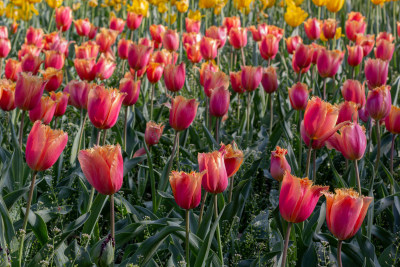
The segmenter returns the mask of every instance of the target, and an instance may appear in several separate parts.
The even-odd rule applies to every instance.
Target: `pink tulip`
[[[317,65],[318,71],[321,77],[325,78],[326,77],[333,77],[337,72],[341,64],[344,57],[344,52],[343,52],[336,50],[332,50],[320,49],[317,61]]]
[[[182,89],[184,85],[185,81],[186,72],[185,69],[185,63],[182,62],[182,63],[176,66],[177,65],[167,65],[164,69],[164,82],[167,89],[172,92],[176,92]]]
[[[355,45],[357,46],[351,46],[353,47],[347,46],[348,54],[348,56],[347,61],[350,66],[355,67],[359,65],[362,61],[363,57],[363,50],[361,46],[359,45]]]
[[[120,81],[119,89],[121,93],[125,93],[127,95],[126,96],[123,101],[123,105],[128,106],[130,106],[135,105],[139,97],[140,91],[141,82],[140,80],[136,81],[134,79],[124,78]]]
[[[223,86],[222,86],[212,90],[210,98],[209,106],[210,110],[210,114],[215,117],[223,117],[228,112],[230,103],[230,92]]]
[[[68,31],[69,27],[70,28],[72,21],[72,11],[69,7],[65,7],[61,6],[61,7],[55,9],[55,18],[57,29],[62,31],[63,32]]]
[[[389,86],[384,85],[382,86],[369,91],[368,94],[366,104],[366,108],[370,116],[377,122],[383,119],[389,115],[391,108],[391,95],[390,91],[391,87]]]
[[[29,73],[22,72],[19,73],[15,89],[15,103],[17,107],[23,110],[31,110],[37,106],[40,102],[46,83],[42,78],[37,76],[33,76]]]
[[[38,120],[43,122],[44,124],[48,125],[51,121],[54,115],[56,107],[56,103],[49,97],[44,97],[44,95],[41,99],[40,103],[31,110],[29,112],[29,117],[32,122],[34,122]]]
[[[261,83],[265,92],[269,94],[273,93],[274,92],[278,89],[278,79],[276,71],[277,70],[273,67],[271,66],[263,69],[265,70],[263,71]]]
[[[228,29],[229,37],[229,41],[233,48],[238,49],[240,49],[246,46],[247,44],[247,28],[243,28],[237,27],[236,28]]]
[[[287,150],[283,149],[278,146],[277,146],[275,151],[271,152],[270,173],[273,178],[279,182],[281,182],[283,179],[286,172],[290,173],[291,172],[291,168],[285,157],[286,153],[287,155]]]
[[[321,32],[321,21],[315,18],[310,18],[304,22],[304,29],[308,39],[312,40],[316,40],[320,38]]]
[[[278,51],[279,47],[279,39],[273,35],[271,34],[269,34],[263,38],[261,42],[259,42],[259,50],[261,55],[265,60],[269,60],[274,59]]]
[[[261,67],[246,66],[242,66],[242,74],[241,78],[242,82],[242,85],[245,90],[249,92],[253,91],[258,88],[259,85],[262,79],[263,73],[263,68]]]
[[[172,100],[169,118],[169,123],[172,128],[177,131],[181,131],[187,129],[191,124],[196,116],[198,104],[200,104],[194,99],[187,99],[182,96],[177,96]]]
[[[224,161],[224,152],[215,151],[210,153],[199,153],[198,156],[199,170],[201,172],[205,171],[205,174],[202,179],[202,186],[204,190],[210,193],[216,194],[221,193],[227,188],[228,183],[228,179]]]
[[[299,83],[294,84],[288,91],[289,98],[292,108],[296,110],[303,110],[306,108],[308,100],[309,94],[309,90],[307,85],[303,83],[297,82]]]
[[[351,101],[357,104],[358,108],[360,108],[364,106],[366,101],[365,96],[365,92],[364,83],[362,86],[359,81],[355,80],[346,80],[343,84],[343,86],[341,90],[343,98],[347,101]]]
[[[367,81],[368,87],[371,91],[374,88],[381,86],[386,84],[386,82],[388,75],[388,71],[389,63],[380,59],[373,59],[369,58],[366,62],[364,67],[365,77]]]

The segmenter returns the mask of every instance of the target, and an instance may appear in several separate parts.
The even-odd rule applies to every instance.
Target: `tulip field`
[[[296,266],[381,267],[400,266],[400,138],[399,69],[400,1],[391,0],[38,0],[0,0],[0,266],[194,266]]]

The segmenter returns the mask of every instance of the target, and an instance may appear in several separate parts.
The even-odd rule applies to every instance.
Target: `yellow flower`
[[[344,4],[344,0],[328,0],[330,1],[326,1],[326,7],[329,11],[334,13],[338,12],[342,8]]]
[[[203,9],[208,8],[213,8],[217,5],[218,1],[219,0],[199,0],[199,8]]]
[[[250,10],[250,4],[251,4],[253,0],[233,0],[234,3],[234,7],[241,12],[248,14]]]
[[[287,24],[288,24],[293,28],[298,26],[302,23],[303,23],[306,18],[308,17],[308,13],[301,9],[301,8],[294,5],[288,5],[286,12],[284,15],[284,18]]]
[[[4,2],[2,1],[0,1],[0,16],[4,16],[3,15],[5,12]]]
[[[158,12],[162,14],[168,11],[168,7],[167,7],[166,3],[162,2],[158,4]]]
[[[46,0],[47,4],[52,8],[53,8],[53,9],[61,6],[63,2],[63,0]]]
[[[325,6],[327,1],[328,0],[312,0],[312,1],[314,4],[315,5],[319,7]]]
[[[73,3],[72,7],[73,11],[75,11],[79,10],[79,9],[81,5],[81,3],[77,2],[78,3]]]
[[[286,3],[289,7],[289,5],[293,5],[294,4],[296,6],[300,6],[304,0],[286,0]]]
[[[97,7],[98,5],[98,1],[96,0],[89,0],[89,2],[88,2],[90,7]]]
[[[384,0],[371,0],[372,3],[376,5],[380,5],[384,3],[386,1]]]
[[[176,5],[177,9],[180,13],[184,13],[187,12],[189,5],[189,1],[187,0],[183,0],[176,2]]]
[[[176,21],[177,15],[175,14],[171,14],[169,17],[168,13],[165,18],[164,17],[165,22],[169,23],[169,18],[170,20],[171,25]]]
[[[264,10],[264,9],[273,7],[276,2],[276,0],[260,0],[260,1],[262,4],[263,5],[262,10]]]
[[[335,34],[335,38],[336,40],[341,38],[342,36],[342,28],[340,27],[339,26],[336,30]],[[325,42],[328,41],[325,36],[324,37],[323,31],[321,31],[320,36],[321,41]]]
[[[129,12],[133,12],[137,14],[139,14],[143,16],[147,17],[149,7],[149,3],[145,0],[133,0],[132,3],[132,5],[127,5],[127,9]]]
[[[188,18],[192,20],[200,21],[202,16],[201,17],[201,12],[199,10],[193,11],[194,10],[189,10],[188,14]]]

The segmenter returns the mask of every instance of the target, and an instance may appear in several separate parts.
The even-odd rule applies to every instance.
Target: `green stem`
[[[150,99],[151,104],[150,115],[150,120],[153,120],[153,109],[154,93],[155,90],[154,89],[155,85],[153,84],[149,85],[151,86],[151,101]]]
[[[22,258],[23,254],[24,240],[26,232],[27,225],[28,223],[28,219],[32,201],[35,184],[37,173],[37,171],[34,171],[32,177],[29,194],[28,196],[28,200],[25,213],[23,224],[23,228],[19,231],[21,231],[21,239],[19,249],[18,266],[22,266]]]
[[[247,118],[246,121],[247,125],[246,129],[247,141],[248,142],[250,138],[250,112],[251,100],[251,96],[249,91],[247,94],[247,110],[246,114]]]
[[[102,145],[104,146],[106,142],[107,129],[105,129],[103,130],[103,134]]]
[[[358,162],[358,160],[355,160],[354,164],[356,177],[357,182],[358,186],[358,190],[360,197],[361,195],[361,185],[359,173]]]
[[[377,141],[377,152],[375,164],[375,170],[376,174],[378,172],[380,157],[381,146],[380,129],[379,121],[376,121],[376,126],[375,124],[376,129]]]
[[[216,126],[215,131],[217,145],[219,142],[219,130],[220,118],[218,117],[216,117]]]
[[[314,150],[313,153],[313,172],[312,181],[315,182],[316,180],[316,150]]]
[[[172,169],[173,162],[175,157],[175,153],[177,149],[177,148],[179,145],[179,133],[180,132],[176,131],[174,141],[173,147],[170,160],[169,163],[167,171],[167,175],[169,175]]]
[[[243,66],[246,66],[245,57],[244,51],[244,47],[242,47],[241,50],[242,60]]]
[[[309,177],[309,169],[311,158],[312,146],[311,142],[313,141],[310,141],[310,144],[309,149],[307,155],[307,159],[306,170],[305,175],[306,173],[306,177]]]
[[[273,134],[272,133],[273,123],[273,95],[272,92],[269,96],[270,113],[270,122],[269,135]]]
[[[114,203],[114,194],[113,194],[111,195],[110,196],[110,229],[111,235],[113,242],[115,239],[115,220]]]
[[[337,251],[337,255],[338,267],[342,267],[341,253],[342,243],[344,241],[340,240],[338,242]]]
[[[52,27],[53,22],[55,14],[55,9],[52,9],[52,11],[49,24],[47,32],[50,33],[50,31]]]
[[[379,7],[377,6],[375,6],[376,10],[376,35],[380,34],[379,33]]]
[[[208,192],[205,192],[204,196],[202,200],[200,211],[199,218],[199,225],[201,224],[204,211],[205,204],[208,194]]]
[[[390,162],[390,170],[392,177],[393,180],[394,171],[393,170],[393,163],[394,153],[394,149],[396,134],[393,134],[392,137],[391,147]],[[393,190],[393,185],[391,189]]]
[[[2,57],[0,60],[0,80],[2,78],[3,64],[4,60]]]
[[[78,151],[80,150],[81,146],[82,138],[84,130],[85,125],[87,118],[88,114],[87,116],[87,113],[86,113],[83,120],[80,131],[79,141],[78,146]],[[83,109],[81,109],[81,118],[83,114]]]
[[[189,218],[190,210],[186,210],[186,266],[189,267],[190,267],[190,257],[189,242],[190,226],[190,222]]]
[[[219,257],[221,261],[221,262],[223,266],[223,253],[222,249],[221,236],[220,232],[219,221],[217,224],[216,235],[217,233],[218,250]],[[218,195],[216,194],[214,194],[214,210],[215,220],[219,219],[218,218]]]
[[[229,194],[228,203],[230,203],[232,199],[233,190],[234,186],[234,174],[231,178],[230,176],[230,182],[229,180],[230,185],[229,190]]]
[[[23,131],[24,123],[25,115],[26,111],[24,110],[22,110],[21,119],[19,133],[19,144],[21,151],[22,149],[22,145]]]
[[[286,262],[288,246],[289,242],[291,227],[292,227],[292,223],[290,222],[288,222],[285,238],[284,247],[282,257],[282,262],[281,267],[285,267],[286,266]]]
[[[298,159],[299,173],[301,173],[302,159],[302,141],[300,129],[301,125],[302,118],[301,120],[302,114],[301,110],[300,109],[298,113],[299,115],[298,124],[299,140],[299,152]]]
[[[127,151],[127,124],[128,116],[129,106],[125,106],[125,113],[124,128],[124,150]]]

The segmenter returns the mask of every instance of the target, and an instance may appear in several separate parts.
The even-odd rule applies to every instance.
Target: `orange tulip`
[[[279,199],[279,209],[282,217],[287,221],[293,223],[299,223],[304,221],[310,216],[314,209],[321,195],[321,192],[328,190],[329,186],[312,185],[312,181],[307,178],[299,178],[291,175],[290,172],[286,172],[283,177]]]
[[[177,131],[181,131],[187,129],[193,121],[195,117],[197,112],[197,108],[199,103],[194,99],[187,99],[182,96],[177,96],[172,100],[171,107],[169,118],[169,123],[171,127]]]
[[[82,46],[75,46],[75,58],[83,59],[96,58],[97,58],[99,51],[99,47],[96,43],[92,41],[89,41],[82,44],[80,45]],[[121,41],[124,40],[123,38]]]
[[[337,21],[333,19],[325,19],[322,26],[322,31],[325,38],[329,40],[335,38],[337,25],[338,25],[338,21]]]
[[[199,168],[200,172],[206,171],[202,179],[202,186],[204,190],[210,193],[216,194],[221,193],[227,188],[228,182],[228,178],[226,169],[224,161],[224,156],[225,152],[214,151],[209,153],[199,153],[198,158]]]
[[[22,72],[21,63],[17,60],[11,59],[11,58],[6,61],[4,72],[5,72],[5,77],[15,82],[17,79],[18,73],[21,72]]]
[[[123,78],[120,82],[119,88],[119,92],[127,94],[123,101],[123,105],[128,106],[132,106],[132,105],[136,104],[137,101],[139,97],[140,91],[141,81],[139,80],[135,81],[134,79],[128,78]]]
[[[85,81],[84,81],[73,80],[68,83],[63,91],[65,93],[70,95],[69,100],[68,99],[69,104],[79,109],[83,109],[82,108],[86,109],[87,107],[88,95],[91,89],[91,88],[87,82]]]
[[[97,72],[96,69],[96,63],[94,58],[84,59],[78,59],[78,58],[74,60],[74,65],[77,73],[79,77],[83,80],[89,81],[93,81],[96,77]]]
[[[111,46],[114,44],[118,35],[118,32],[110,29],[102,28],[101,28],[99,33],[96,36],[96,42],[99,46],[100,53],[101,52],[105,53],[109,51],[110,51]]]
[[[164,49],[160,51],[156,51],[152,54],[151,59],[150,61],[164,64],[164,66],[171,64],[176,64],[177,58],[177,54],[175,53],[171,53]]]
[[[245,92],[245,90],[242,85],[241,76],[241,71],[237,71],[239,72],[230,72],[230,81],[233,91],[234,91],[239,94],[241,94]]]
[[[164,65],[161,63],[154,62],[150,62],[147,67],[146,71],[147,79],[148,79],[150,83],[154,84],[158,82],[161,78],[163,74],[164,70]]]
[[[201,47],[199,43],[191,45],[189,44],[185,44],[185,48],[188,60],[193,63],[193,64],[198,63],[203,59],[201,52]]]
[[[60,92],[54,93],[56,92],[50,92],[50,96],[52,100],[56,103],[56,107],[55,109],[54,116],[59,117],[64,115],[67,107],[69,96],[69,94],[64,92]]]
[[[252,36],[254,41],[257,42],[261,41],[268,33],[268,25],[265,23],[257,25],[257,28],[254,26],[253,25],[249,27],[250,32],[251,30]]]
[[[50,123],[54,115],[56,104],[51,98],[47,96],[43,96],[41,99],[40,103],[31,110],[29,112],[29,117],[32,122],[34,122],[38,120],[42,121],[46,125]]]
[[[236,143],[233,140],[232,144],[225,145],[221,142],[221,147],[219,151],[224,154],[224,162],[228,178],[232,177],[239,169],[242,163],[243,163],[244,157],[243,152],[238,148]]]
[[[58,159],[65,147],[67,143],[68,139],[68,135],[61,130],[52,130],[50,127],[43,124],[39,121],[36,121],[33,126],[29,134],[27,141],[26,148],[26,153],[25,151],[27,165],[34,171],[43,171],[50,168]]]
[[[33,76],[29,73],[21,72],[18,77],[16,85],[15,94],[15,103],[17,107],[23,110],[30,110],[36,107],[39,103],[43,93],[46,83],[42,78],[37,76]]]
[[[15,109],[15,83],[5,79],[1,79],[0,82],[0,89],[1,93],[0,102],[0,108],[5,111],[10,111],[14,109]]]
[[[219,71],[219,67],[212,61],[208,62],[206,62],[201,65],[200,72],[200,83],[203,87],[204,86],[205,78],[207,70],[208,71],[216,72]]]
[[[112,145],[102,146],[95,146],[89,149],[79,151],[78,159],[83,173],[90,184],[100,193],[104,195],[111,195],[119,191],[123,182],[123,160],[121,152],[121,148],[118,143],[116,146]]]
[[[54,50],[44,51],[45,55],[45,69],[49,68],[50,67],[57,69],[62,69],[64,65],[65,61],[65,54]]]
[[[110,19],[109,27],[110,29],[119,32],[117,33],[122,33],[122,32],[124,29],[125,25],[125,21],[123,19],[112,16]]]
[[[58,89],[62,83],[63,79],[63,71],[50,67],[45,70],[46,71],[41,71],[42,74],[44,79],[47,81],[45,88],[45,90],[49,92],[54,91]]]
[[[82,19],[74,20],[74,23],[76,31],[79,36],[88,36],[90,31],[91,25],[91,24],[88,18],[84,19]]]
[[[348,18],[345,24],[345,30],[347,38],[351,41],[355,42],[358,34],[364,34],[366,29],[366,25],[365,18],[361,13],[357,12],[351,12],[349,13],[348,14]]]
[[[159,124],[154,123],[156,122],[150,121],[146,123],[145,137],[145,141],[148,146],[152,146],[158,144],[164,129],[164,125],[162,124],[163,123]]]
[[[385,119],[385,126],[387,130],[393,134],[400,134],[400,108],[392,105],[389,114]]]
[[[156,25],[152,24],[154,25],[150,25],[149,29],[152,40],[156,41],[155,42],[155,43],[160,44],[162,43],[162,37],[166,29],[163,25]],[[156,48],[158,48],[157,46]]]
[[[241,26],[241,21],[239,17],[225,17],[223,21],[223,27],[224,25],[227,29],[228,35],[232,28],[236,28]]]
[[[200,204],[201,196],[201,184],[204,173],[197,173],[193,171],[191,173],[172,171],[169,178],[170,183],[175,200],[178,206],[182,208],[187,210],[195,208]]]

